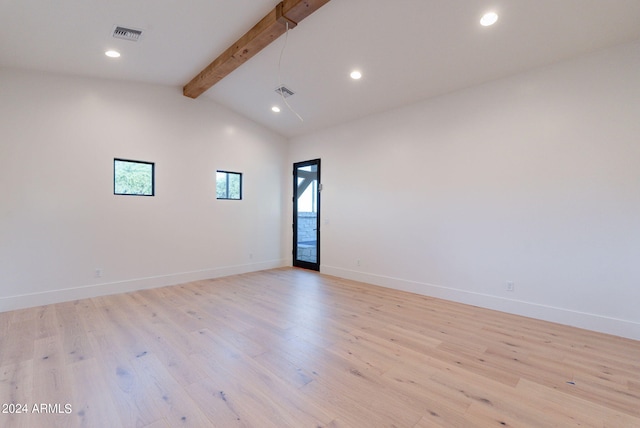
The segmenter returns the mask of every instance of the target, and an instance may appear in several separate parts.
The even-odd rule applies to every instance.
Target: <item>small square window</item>
[[[216,195],[217,199],[242,200],[242,175],[241,173],[225,171],[217,171],[216,176]]]
[[[148,162],[127,160],[123,159],[114,159],[114,195],[121,195],[154,196],[154,163]]]

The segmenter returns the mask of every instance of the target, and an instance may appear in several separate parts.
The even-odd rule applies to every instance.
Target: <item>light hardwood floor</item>
[[[0,403],[7,411],[10,404],[28,404],[27,414],[0,413],[0,427],[316,427],[640,427],[640,342],[359,283],[302,270],[285,268],[138,292],[76,301],[0,314]],[[47,413],[33,413],[33,405],[48,404]]]

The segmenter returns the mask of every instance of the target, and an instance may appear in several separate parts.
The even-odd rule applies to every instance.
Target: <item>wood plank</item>
[[[36,340],[33,364],[33,389],[32,404],[42,403],[47,404],[59,404],[63,409],[67,404],[71,406],[73,398],[70,379],[69,367],[66,363],[67,360],[63,342],[57,335]],[[72,427],[75,417],[70,413],[35,414],[31,413],[30,418],[33,426],[64,427]],[[56,397],[55,402],[50,399]]]
[[[141,383],[145,387],[144,399],[153,403],[154,407],[160,410],[159,415],[163,415],[170,426],[175,426],[199,428],[213,425],[213,421],[209,420],[203,411],[179,385],[154,354],[146,354],[130,362],[140,377]]]
[[[291,28],[314,12],[330,0],[284,0],[273,9],[246,33],[228,48],[188,83],[183,87],[183,95],[192,98],[196,98],[236,69],[278,38],[288,29],[285,23],[289,22],[289,28]]]
[[[144,428],[170,428],[165,419],[163,418],[164,419],[160,419],[150,424],[144,426]]]
[[[72,304],[66,303],[62,303],[56,306],[56,318],[59,322],[58,334],[63,342],[63,350],[65,354],[65,359],[70,363],[79,361],[93,357],[92,349],[88,343],[88,337],[85,324],[83,323],[77,310],[78,304],[78,300]]]
[[[147,389],[140,377],[131,364],[131,353],[127,350],[127,346],[122,344],[116,335],[107,332],[94,334],[92,338],[92,344],[100,356],[96,358],[100,364],[102,377],[110,396],[117,409],[123,426],[142,426],[155,422],[162,413],[155,403],[147,399],[146,394]]]
[[[36,309],[36,320],[37,338],[44,338],[56,335],[58,334],[58,325],[55,307],[51,306],[42,306]]]
[[[32,358],[27,360],[4,366],[0,366],[0,404],[25,404],[29,405],[34,402],[33,387],[32,389],[34,372]],[[29,428],[35,426],[30,419],[30,414],[4,413],[0,413],[0,426],[16,428]]]
[[[120,413],[113,400],[113,391],[104,380],[104,369],[95,357],[70,364],[69,370],[71,374],[73,397],[71,401],[73,413],[77,419],[72,426],[85,427],[118,428],[126,425],[120,420]]]
[[[628,427],[635,427],[640,426],[640,401],[636,399],[634,408],[630,412],[610,406],[611,400],[615,398],[615,394],[603,394],[596,400],[591,397],[577,397],[568,390],[562,390],[555,388],[550,388],[532,381],[523,379],[517,387],[518,393],[526,396],[530,407],[535,408],[545,408],[548,415],[552,416],[555,423],[566,420],[565,425]],[[572,388],[581,388],[581,384],[577,384]]]
[[[254,360],[245,358],[238,350],[228,351],[217,351],[222,343],[215,339],[218,346],[212,347],[201,355],[195,355],[191,357],[192,361],[208,370],[209,376],[216,385],[216,389],[210,391],[209,395],[222,400],[225,406],[236,415],[239,420],[251,426],[320,426],[330,419],[314,402],[308,400],[290,388],[275,374],[265,370]]]
[[[36,318],[29,318],[31,319],[21,320],[9,324],[5,335],[0,343],[0,366],[16,363],[33,357],[35,339],[39,336],[37,326]]]

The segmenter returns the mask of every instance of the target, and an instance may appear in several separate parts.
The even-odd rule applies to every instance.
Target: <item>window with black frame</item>
[[[216,198],[224,200],[242,200],[242,173],[218,170],[216,173]]]
[[[121,159],[116,158],[114,161],[114,195],[152,196],[155,194],[155,164],[150,162]]]

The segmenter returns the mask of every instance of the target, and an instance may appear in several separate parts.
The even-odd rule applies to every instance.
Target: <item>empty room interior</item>
[[[4,0],[0,4],[0,427],[71,427],[640,427],[640,0],[395,0],[193,0],[78,1]]]

